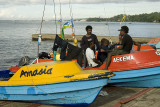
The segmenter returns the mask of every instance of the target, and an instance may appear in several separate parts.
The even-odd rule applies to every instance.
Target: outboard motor
[[[22,66],[29,65],[30,61],[30,58],[27,56],[24,57],[23,56],[19,62],[18,66]]]

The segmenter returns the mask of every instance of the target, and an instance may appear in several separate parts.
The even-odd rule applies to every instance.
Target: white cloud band
[[[76,4],[93,4],[100,3],[98,4],[103,3],[129,3],[144,2],[160,2],[160,0],[60,0],[62,4],[63,3],[65,4],[70,2],[68,1],[71,1],[71,3]],[[44,0],[0,0],[0,5],[22,5],[37,4],[44,4]],[[48,0],[47,0],[47,4],[53,4],[53,0]],[[56,3],[59,3],[59,0],[54,0]]]

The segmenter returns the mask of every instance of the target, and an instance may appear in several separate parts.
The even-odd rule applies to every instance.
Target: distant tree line
[[[94,18],[87,18],[86,22],[87,21],[91,21],[100,22],[108,20],[105,18],[99,18],[101,17],[97,18],[96,17]]]
[[[154,13],[147,14],[147,13],[136,15],[126,15],[125,22],[160,22],[160,12],[152,12]],[[99,22],[103,21],[114,22],[121,21],[124,15],[122,14],[109,18],[99,18],[101,17],[97,18],[87,18],[86,22],[87,21],[94,21]]]

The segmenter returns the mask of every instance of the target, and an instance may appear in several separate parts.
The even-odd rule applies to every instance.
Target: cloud
[[[2,9],[4,10],[0,10],[0,17],[3,17],[10,16],[13,10],[12,11],[9,9]]]
[[[4,19],[2,18],[7,19],[11,19],[15,17],[14,14],[12,14],[15,10],[16,9],[9,10],[11,9],[4,9],[0,10],[0,19]]]
[[[160,2],[160,0],[64,0],[60,0],[62,2],[60,3],[66,4],[70,2],[68,1],[71,1],[72,4],[94,4],[99,3],[97,4],[106,3],[129,3],[144,2]],[[45,0],[0,0],[0,5],[37,5],[44,4]],[[53,4],[53,0],[48,0],[46,0],[47,4]],[[59,3],[59,0],[58,0],[54,0],[56,3]]]
[[[101,3],[99,4],[104,3],[130,3],[143,2],[160,2],[160,0],[84,0],[86,1],[82,0],[72,0],[73,3],[78,3],[85,4],[89,3],[90,4]]]
[[[18,11],[17,10],[16,8],[6,8],[8,9],[4,9],[0,10],[0,19],[24,19],[27,18],[23,15],[14,14]]]

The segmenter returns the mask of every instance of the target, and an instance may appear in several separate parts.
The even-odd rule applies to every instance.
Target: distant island
[[[151,22],[160,23],[160,12],[152,12],[154,13],[147,14],[147,13],[136,15],[126,15],[125,23],[126,22]],[[97,17],[93,18],[77,19],[75,20],[77,21],[85,21],[92,22],[90,21],[99,22],[105,22],[103,21],[112,22],[120,22],[122,19],[124,15],[122,14],[109,18],[102,18],[98,17],[97,19]]]
[[[125,21],[126,22],[149,22],[156,23],[160,23],[160,12],[153,12],[151,13],[146,13],[135,15],[124,15],[126,16]],[[121,22],[122,18],[123,18],[124,14],[119,14],[121,15],[117,15],[113,17],[109,18],[96,17],[92,18],[84,18],[74,19],[74,21],[89,22],[106,22],[107,25],[107,22]],[[25,20],[21,19],[23,20],[0,20],[1,21],[10,21],[15,23],[20,22],[26,21],[24,22],[34,21],[41,22],[41,20],[35,20],[37,19],[33,20]],[[42,20],[45,22],[56,21],[53,19],[48,19],[46,20]],[[71,19],[64,19],[63,21],[65,22]]]

